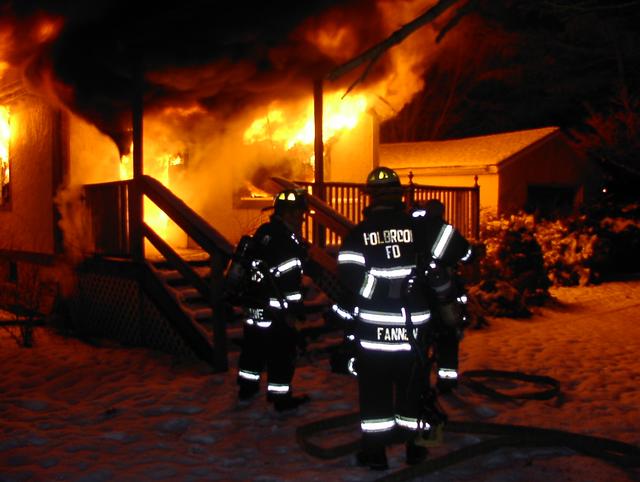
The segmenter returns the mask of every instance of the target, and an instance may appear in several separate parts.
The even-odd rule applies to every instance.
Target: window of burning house
[[[9,151],[10,129],[10,117],[9,108],[5,106],[0,106],[0,186],[1,190],[0,197],[0,208],[8,206],[10,201],[10,168]]]

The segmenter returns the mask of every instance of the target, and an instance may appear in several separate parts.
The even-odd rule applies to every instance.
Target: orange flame
[[[313,146],[315,134],[314,123],[314,111],[313,100],[311,99],[304,103],[301,109],[274,104],[271,105],[267,114],[254,120],[244,133],[243,138],[245,145],[263,141],[269,141],[280,146],[287,151],[291,150],[298,146]],[[323,104],[323,141],[327,142],[344,131],[354,128],[363,114],[367,109],[369,103],[366,95],[362,94],[344,97],[340,91],[324,95]],[[314,161],[312,154],[309,162],[313,165]],[[298,110],[302,110],[301,114],[295,115]]]
[[[62,26],[62,21],[58,19],[47,18],[43,19],[35,26],[34,35],[37,42],[42,43],[46,42],[52,39],[57,36]]]
[[[155,178],[168,188],[169,186],[169,167],[182,164],[184,162],[180,154],[164,154],[145,163],[145,174]],[[157,206],[150,199],[144,198],[144,221],[148,225],[159,235],[166,240],[168,232],[168,216]],[[120,161],[120,180],[133,179],[133,169],[132,154],[122,155]],[[131,144],[130,153],[133,153],[133,144]]]

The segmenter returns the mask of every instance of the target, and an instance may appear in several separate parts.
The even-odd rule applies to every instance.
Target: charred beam
[[[434,20],[448,9],[460,0],[441,0],[423,14],[394,32],[384,40],[372,47],[353,59],[339,66],[328,74],[327,79],[332,81],[337,79],[366,63],[367,66],[362,74],[350,85],[345,94],[346,95],[359,83],[365,79],[372,67],[382,54],[392,47],[400,43],[408,36],[419,28]]]

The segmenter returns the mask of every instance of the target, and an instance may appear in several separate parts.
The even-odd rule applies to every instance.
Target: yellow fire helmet
[[[307,192],[303,189],[287,189],[278,193],[274,198],[274,210],[279,213],[283,210],[292,210],[294,209],[307,210]]]
[[[399,177],[395,171],[389,168],[385,167],[379,167],[374,169],[368,174],[366,182],[368,188],[385,187],[397,187],[401,186]]]

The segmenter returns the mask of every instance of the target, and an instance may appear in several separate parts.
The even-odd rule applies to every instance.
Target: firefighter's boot
[[[239,385],[238,396],[238,400],[242,402],[249,401],[253,399],[258,393],[260,386],[256,383],[243,383]]]
[[[418,445],[413,441],[406,442],[406,463],[409,465],[416,465],[426,460],[428,454],[428,450],[426,447]]]
[[[438,393],[443,394],[451,393],[458,385],[457,379],[452,379],[438,378],[437,383],[436,381],[436,386]]]
[[[272,397],[274,407],[276,411],[281,412],[292,410],[309,401],[310,397],[305,394],[300,395],[296,396],[289,395],[285,396],[276,396]]]
[[[360,466],[368,467],[372,470],[386,470],[389,468],[386,454],[385,439],[380,437],[378,434],[363,435],[361,446],[361,450],[356,455],[356,463]]]
[[[386,470],[389,468],[385,449],[383,446],[379,448],[359,451],[356,455],[356,461],[359,466],[368,466],[372,470]]]

